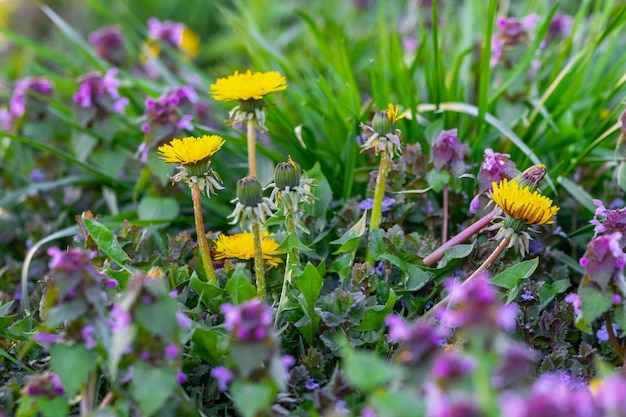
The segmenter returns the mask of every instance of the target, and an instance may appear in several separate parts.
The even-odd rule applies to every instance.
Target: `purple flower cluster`
[[[217,380],[218,384],[218,391],[223,392],[227,390],[229,384],[232,380],[234,378],[234,374],[228,369],[222,366],[218,366],[211,370],[210,375]]]
[[[24,389],[25,394],[32,397],[46,397],[51,400],[65,393],[59,378],[56,374],[49,372],[43,374],[33,375]]]
[[[87,253],[77,248],[70,248],[66,251],[62,251],[56,247],[52,247],[47,250],[47,254],[51,256],[48,266],[51,270],[60,269],[69,272],[79,271],[91,264],[91,260]]]
[[[594,238],[595,238],[603,234],[611,234],[617,232],[622,234],[621,246],[626,246],[626,207],[619,209],[607,209],[601,200],[594,199],[593,202],[597,207],[594,215],[594,219],[589,222],[595,226],[594,231]]]
[[[466,153],[465,147],[457,136],[457,129],[443,130],[434,143],[431,150],[431,158],[434,165],[437,170],[446,170],[456,178],[465,172],[466,166],[463,159]]]
[[[523,394],[505,392],[500,398],[500,406],[502,414],[511,417],[590,417],[601,416],[590,390],[584,385],[573,385],[556,373],[548,373],[540,376],[527,393]]]
[[[258,299],[254,299],[236,306],[228,303],[221,305],[221,310],[224,315],[224,327],[233,334],[236,339],[240,341],[251,342],[260,342],[268,339],[272,334],[272,309],[267,305]]]
[[[192,131],[194,126],[190,123],[193,119],[193,115],[188,113],[182,113],[192,111],[193,104],[197,102],[198,98],[197,94],[192,86],[184,86],[177,89],[171,90],[163,94],[157,98],[147,98],[145,102],[146,110],[142,118],[144,122],[141,127],[142,131],[151,136],[152,143],[157,143],[163,140],[172,138],[179,134],[184,130]],[[148,145],[145,140],[140,146],[138,151],[141,155],[141,159],[145,162],[147,159]]]
[[[85,75],[79,79],[79,84],[78,91],[74,94],[73,99],[80,107],[85,108],[95,107],[106,112],[113,112],[123,114],[125,107],[129,102],[128,98],[120,96],[118,89],[120,82],[115,78],[118,72],[117,68],[110,68],[103,77],[100,73],[93,73]]]
[[[382,205],[382,212],[386,212],[390,210],[392,206],[396,203],[395,199],[391,197],[386,196],[383,198]],[[359,207],[362,210],[371,210],[373,207],[373,202],[374,202],[372,198],[367,198],[360,202]]]
[[[477,214],[479,209],[489,200],[485,194],[490,189],[493,182],[498,182],[504,178],[509,179],[513,178],[516,173],[516,167],[514,162],[509,159],[511,155],[495,152],[488,147],[484,152],[484,160],[477,175],[478,189],[478,194],[472,200],[470,204],[470,213]],[[481,205],[481,198],[483,201]]]
[[[17,120],[26,114],[27,109],[32,112],[33,119],[39,118],[43,111],[42,103],[38,96],[51,96],[53,87],[50,81],[42,77],[34,77],[17,80],[9,104],[9,109],[4,109],[0,110],[0,127],[4,130],[10,130],[15,124]]]
[[[385,324],[389,327],[388,338],[390,343],[394,343],[403,342],[399,348],[398,358],[404,363],[409,364],[419,364],[423,363],[441,349],[442,344],[445,340],[446,333],[442,330],[425,321],[420,321],[410,324],[404,321],[402,317],[395,315],[388,315],[385,320]]]
[[[580,264],[584,267],[586,275],[604,291],[608,290],[610,282],[619,283],[623,281],[624,265],[626,262],[626,255],[623,250],[622,237],[622,233],[618,232],[600,235],[589,242],[588,248],[584,255],[580,260]]]
[[[123,65],[125,57],[125,53],[124,44],[125,40],[120,27],[116,25],[104,27],[91,33],[88,38],[89,41],[94,48],[99,57],[108,62],[118,67]]]
[[[491,323],[507,331],[512,331],[516,324],[517,306],[513,304],[502,304],[494,288],[489,281],[489,272],[482,272],[475,280],[468,285],[461,285],[451,278],[445,282],[451,299],[449,308],[437,311],[443,325],[452,328],[467,326],[481,326],[487,323]]]
[[[570,35],[572,28],[574,20],[572,16],[559,13],[556,13],[553,17],[550,24],[548,31],[547,37],[547,41],[549,42],[560,36],[564,38]]]
[[[491,66],[494,67],[500,62],[504,48],[510,46],[521,45],[530,39],[539,19],[538,14],[531,14],[522,19],[512,18],[500,18],[498,21],[498,32],[492,37],[492,45]]]
[[[184,25],[181,23],[172,22],[168,20],[161,21],[155,17],[153,17],[148,20],[148,37],[153,40],[165,42],[174,47],[178,47],[181,43],[184,29]]]

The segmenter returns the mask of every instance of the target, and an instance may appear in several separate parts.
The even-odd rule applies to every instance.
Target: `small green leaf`
[[[153,337],[157,337],[167,342],[173,342],[178,325],[176,320],[177,306],[177,302],[173,298],[169,297],[163,297],[153,303],[147,304],[140,304],[135,308],[134,313],[137,323],[144,327]],[[154,319],[158,316],[158,320]]]
[[[366,392],[371,392],[379,388],[383,385],[391,381],[395,376],[399,377],[402,373],[401,369],[392,364],[387,360],[371,352],[357,351],[353,350],[346,341],[341,342],[344,358],[342,368],[345,373],[346,377],[351,384]]]
[[[329,243],[337,245],[341,245],[340,248],[335,251],[334,254],[339,254],[341,253],[355,251],[358,247],[360,238],[364,235],[366,229],[366,225],[367,211],[365,211],[360,219],[347,231],[338,239],[337,239]]]
[[[419,399],[422,397],[416,396],[414,392],[405,390],[399,391],[381,391],[376,393],[372,396],[371,403],[372,407],[379,415],[389,417],[402,417],[418,415],[423,415],[424,411],[424,403]]]
[[[89,234],[97,245],[104,253],[121,267],[125,267],[125,262],[129,262],[131,260],[123,249],[122,249],[112,231],[105,226],[93,219],[91,219],[83,215],[82,218],[84,224]]]
[[[234,404],[244,417],[253,417],[257,416],[259,412],[269,409],[272,404],[277,393],[272,383],[268,381],[263,381],[256,383],[249,383],[241,380],[237,380],[231,386],[230,391]]]
[[[225,286],[226,291],[230,296],[232,302],[237,305],[254,298],[258,295],[255,286],[251,284],[250,279],[246,271],[242,266],[238,266]]]
[[[611,307],[613,303],[613,294],[609,292],[603,292],[590,285],[587,285],[579,288],[578,293],[582,302],[582,317],[586,324],[590,325],[599,317]]]
[[[97,363],[98,355],[92,350],[88,350],[82,345],[69,346],[62,344],[56,344],[51,348],[50,355],[50,366],[52,371],[58,375],[66,394],[70,397],[75,395],[87,381],[91,372],[95,370]]]
[[[219,288],[214,285],[210,284],[199,279],[195,273],[194,273],[189,283],[191,289],[192,289],[200,296],[203,303],[213,312],[219,311],[220,300],[224,290]]]
[[[192,352],[213,365],[217,365],[221,363],[224,355],[227,351],[228,336],[223,328],[212,328],[208,329],[200,327],[196,327],[191,338],[192,344]]]
[[[174,198],[161,198],[146,196],[140,201],[137,211],[139,219],[144,221],[157,220],[171,220],[177,218],[179,214],[179,208],[178,204]]]
[[[46,321],[47,325],[53,327],[60,324],[65,321],[71,321],[81,316],[87,312],[88,307],[84,299],[80,298],[76,298],[60,305],[50,308],[48,312]]]
[[[397,297],[394,291],[390,289],[385,305],[376,305],[368,308],[362,322],[354,330],[358,331],[377,330],[383,326],[386,316],[391,313],[395,304]]]
[[[565,292],[570,286],[570,280],[566,278],[554,282],[550,284],[545,284],[540,288],[538,293],[540,304],[540,310],[544,309],[555,297],[558,294]]]
[[[131,394],[137,402],[143,416],[147,417],[153,414],[163,406],[173,392],[178,384],[176,377],[176,371],[170,367],[160,367],[154,368],[147,363],[142,361],[136,361],[130,389]]]
[[[388,254],[383,254],[380,258],[389,262],[397,267],[405,273],[406,277],[404,288],[398,288],[398,293],[411,292],[419,290],[428,282],[433,275],[432,273],[420,269],[419,267],[396,256]]]
[[[287,252],[292,249],[297,249],[301,251],[311,251],[312,249],[301,242],[298,236],[297,232],[294,231],[289,233],[276,249],[277,252]]]
[[[512,291],[517,289],[523,280],[531,276],[536,269],[538,265],[539,258],[539,257],[516,264],[508,268],[499,274],[491,278],[491,284],[502,287],[507,289],[509,293],[509,302],[512,301],[511,298]],[[514,292],[517,294],[517,291]]]

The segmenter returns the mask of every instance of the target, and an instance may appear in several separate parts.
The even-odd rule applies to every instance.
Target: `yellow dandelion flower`
[[[243,232],[235,235],[227,236],[222,234],[217,239],[216,244],[215,259],[237,258],[243,260],[249,260],[254,259],[254,250],[253,235],[248,232]],[[263,260],[272,266],[276,266],[283,260],[278,257],[281,253],[277,251],[278,245],[273,238],[269,237],[267,232],[261,238],[261,243],[263,256]]]
[[[552,200],[536,191],[530,191],[529,187],[522,187],[515,181],[510,181],[504,179],[498,183],[493,182],[491,194],[493,200],[507,215],[528,225],[535,224],[549,224],[553,223],[552,218],[559,210],[559,206],[554,206]]]
[[[389,103],[388,105],[388,109],[386,110],[388,119],[391,124],[393,125],[399,120],[405,117],[405,114],[398,115],[399,111],[399,107],[397,104],[394,109],[393,104]]]
[[[286,78],[278,72],[274,71],[252,73],[249,69],[245,74],[241,74],[236,71],[234,75],[229,76],[225,78],[218,78],[215,84],[210,85],[210,92],[214,99],[221,101],[240,101],[261,100],[270,93],[285,90],[287,86]]]
[[[204,162],[210,158],[218,151],[219,151],[225,142],[222,137],[215,135],[205,136],[199,138],[195,137],[186,137],[182,139],[174,139],[170,142],[159,147],[158,152],[162,160],[168,163],[177,163],[183,165],[193,165]]]
[[[195,32],[188,28],[184,26],[179,47],[184,52],[186,56],[190,57],[194,57],[198,55],[200,47],[200,38]]]

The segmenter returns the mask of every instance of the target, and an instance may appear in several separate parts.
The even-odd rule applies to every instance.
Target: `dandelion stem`
[[[390,166],[391,160],[389,154],[386,152],[382,152],[380,162],[376,184],[370,221],[370,226],[369,235],[372,236],[372,231],[380,227],[382,210],[382,205],[384,197],[386,181]],[[366,260],[371,265],[373,265],[373,257],[368,248],[366,255]]]
[[[445,244],[447,240],[448,228],[448,215],[449,193],[449,189],[448,184],[445,184],[443,188],[443,214],[442,235],[441,240],[442,244]]]
[[[276,329],[279,317],[287,301],[287,291],[288,287],[291,283],[293,272],[299,268],[299,252],[298,248],[294,247],[287,252],[287,256],[285,272],[280,298],[277,309],[274,326]],[[294,214],[290,209],[285,220],[285,225],[288,238],[291,233],[296,233]],[[287,210],[286,205],[285,208]]]
[[[423,259],[423,264],[430,267],[443,257],[444,251],[451,247],[462,243],[469,238],[477,233],[489,224],[495,215],[495,211],[492,211],[449,240],[444,243],[427,257]]]
[[[206,238],[202,213],[201,198],[202,193],[200,187],[195,184],[191,188],[192,194],[194,217],[196,228],[198,248],[208,282],[214,285],[217,285],[217,280],[213,266],[213,264],[209,249],[208,242]]]
[[[256,153],[256,135],[254,119],[247,120],[247,147],[248,153],[249,175],[259,178],[257,174]]]
[[[484,271],[488,269],[497,259],[504,251],[508,246],[511,240],[511,236],[503,238],[500,243],[495,250],[472,275],[468,278],[461,284],[461,288],[466,287],[472,284],[475,279]],[[440,301],[423,315],[424,318],[429,318],[433,316],[438,309],[452,301],[450,298],[450,294],[449,294]]]
[[[624,363],[624,352],[622,347],[618,340],[614,331],[611,318],[609,312],[604,312],[604,316],[606,324],[606,327],[610,342],[615,350],[621,362]]]
[[[253,222],[251,226],[252,230],[254,249],[254,260],[256,281],[257,293],[259,297],[262,301],[266,301],[266,287],[264,271],[263,258],[261,239],[259,224],[257,222]]]

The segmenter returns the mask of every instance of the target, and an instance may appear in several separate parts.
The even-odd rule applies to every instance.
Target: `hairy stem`
[[[384,197],[386,181],[389,170],[390,170],[391,160],[387,152],[382,152],[380,162],[376,184],[370,221],[370,225],[369,233],[371,238],[372,234],[372,231],[379,228],[380,226],[382,210],[382,205]],[[373,265],[373,257],[368,249],[366,253],[366,260],[371,265]]]
[[[198,244],[198,249],[209,284],[217,285],[217,281],[209,248],[207,239],[206,238],[202,213],[201,198],[201,190],[199,186],[195,185],[191,187],[193,204],[194,215]]]
[[[608,311],[604,313],[604,317],[607,331],[609,338],[611,344],[615,350],[621,362],[624,363],[624,352],[622,347],[614,332],[611,317]]]
[[[254,249],[254,260],[256,281],[257,293],[259,297],[262,301],[266,301],[266,285],[265,280],[263,258],[261,238],[259,225],[257,222],[253,222],[251,226],[252,230]]]
[[[489,224],[495,215],[495,210],[489,213],[443,244],[437,249],[425,258],[423,260],[423,264],[430,267],[443,257],[444,251],[451,247],[462,243],[477,233]]]
[[[247,149],[248,153],[249,175],[259,178],[257,172],[256,153],[256,135],[254,119],[247,120]]]
[[[470,277],[466,281],[461,284],[461,288],[466,287],[472,284],[475,280],[482,272],[486,270],[493,264],[509,245],[511,237],[505,237],[499,244],[496,249]],[[451,300],[450,294],[445,297],[422,316],[425,318],[429,318],[433,316],[439,308],[448,304]]]
[[[287,302],[287,291],[288,287],[291,283],[293,271],[299,268],[299,251],[296,247],[288,249],[285,272],[280,298],[277,309],[274,326],[276,327],[278,322],[279,316]],[[288,236],[292,233],[296,233],[295,220],[294,215],[296,214],[290,211],[286,217],[285,224],[287,235]]]

